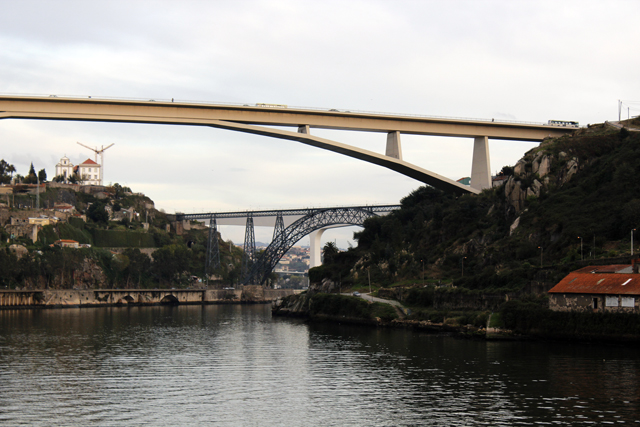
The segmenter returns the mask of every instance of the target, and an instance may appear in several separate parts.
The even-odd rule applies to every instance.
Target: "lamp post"
[[[637,229],[632,229],[631,232],[631,256],[633,256],[634,244],[633,245],[634,237],[634,231]]]
[[[540,266],[542,269],[543,263],[543,247],[541,246],[537,247],[541,250],[540,255]]]
[[[464,275],[464,259],[468,258],[467,257],[463,257],[461,260],[462,265],[461,274],[462,272],[461,276],[463,277]]]
[[[580,236],[578,236],[579,241],[580,239],[581,255],[581,260],[583,260],[583,242]]]

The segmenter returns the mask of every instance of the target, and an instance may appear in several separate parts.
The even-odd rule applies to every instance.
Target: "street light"
[[[462,266],[462,278],[464,275],[464,259],[468,258],[467,257],[463,257],[461,260]]]
[[[633,243],[634,237],[634,231],[637,229],[632,229],[631,232],[631,256],[633,256],[633,251],[634,247]]]
[[[579,241],[580,239],[581,253],[581,260],[583,260],[583,242],[580,236],[578,236]]]
[[[541,246],[537,247],[541,250],[540,257],[540,265],[542,269],[543,263],[543,247]]]
[[[423,259],[421,260],[422,264],[422,274],[423,288],[424,286],[424,261]]]

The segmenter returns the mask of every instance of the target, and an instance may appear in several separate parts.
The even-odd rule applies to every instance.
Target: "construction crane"
[[[100,174],[100,185],[103,185],[104,167],[104,151],[114,145],[115,143],[110,144],[106,147],[102,146],[99,150],[96,146],[96,148],[92,148],[79,142],[77,142],[78,144],[95,152],[95,160],[97,164],[98,162],[98,155],[100,155],[100,168],[101,170],[99,176]]]

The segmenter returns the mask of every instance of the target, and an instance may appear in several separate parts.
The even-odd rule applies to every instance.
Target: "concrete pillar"
[[[488,137],[484,136],[474,138],[474,145],[472,165],[471,178],[470,184],[473,189],[482,190],[486,188],[490,188],[492,184],[491,180],[490,165],[488,141]]]
[[[387,133],[386,156],[402,160],[400,133],[399,131],[393,131]]]
[[[298,133],[309,134],[310,134],[310,129],[309,125],[299,125],[298,128]]]
[[[321,237],[325,230],[326,229],[321,229],[312,232],[309,236],[310,236],[310,268],[319,266],[322,264],[321,259],[321,249],[320,245],[321,241]]]

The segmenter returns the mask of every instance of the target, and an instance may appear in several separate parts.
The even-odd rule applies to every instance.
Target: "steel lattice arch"
[[[365,220],[380,213],[375,207],[339,207],[335,208],[317,209],[309,210],[306,214],[284,229],[277,230],[274,234],[274,239],[252,267],[249,274],[245,279],[245,284],[251,284],[264,285],[269,275],[283,256],[301,239],[312,232],[321,229],[339,225],[363,225]],[[384,212],[388,212],[392,209],[385,209]]]
[[[401,207],[397,205],[376,205],[374,206],[362,206],[319,208],[257,211],[180,214],[175,215],[177,221],[190,220],[209,221],[209,234],[205,264],[205,278],[209,276],[212,269],[220,268],[220,256],[218,244],[218,233],[217,226],[222,222],[227,222],[227,225],[241,225],[236,222],[246,218],[246,226],[241,278],[242,283],[264,285],[269,275],[283,256],[303,237],[315,231],[340,226],[356,225],[362,226],[367,218],[386,214]],[[260,225],[270,225],[273,218],[274,232],[272,242],[262,254],[257,259],[255,248],[254,222],[264,218]],[[292,218],[286,222],[284,218]],[[285,222],[289,224],[286,228]]]

